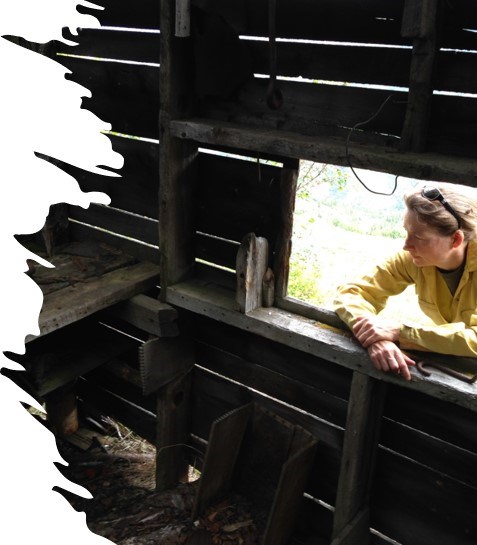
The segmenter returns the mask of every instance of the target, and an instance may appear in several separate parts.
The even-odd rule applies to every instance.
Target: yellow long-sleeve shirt
[[[340,286],[334,304],[336,313],[350,328],[358,316],[376,315],[383,309],[389,297],[401,293],[409,285],[414,284],[421,310],[435,323],[428,326],[402,324],[399,341],[401,348],[420,348],[439,353],[471,357],[477,357],[477,241],[470,241],[467,250],[466,264],[456,292],[452,295],[442,276],[435,266],[417,267],[408,252],[402,251],[375,268],[373,272],[357,281]]]

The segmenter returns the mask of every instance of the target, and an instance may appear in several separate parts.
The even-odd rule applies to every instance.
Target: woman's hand
[[[375,317],[363,317],[365,316],[357,318],[352,328],[353,334],[364,348],[367,348],[379,341],[397,341],[399,338],[400,329],[401,325],[397,323],[387,322]]]
[[[386,340],[380,340],[368,347],[368,353],[372,362],[376,369],[386,372],[392,372],[396,374],[400,374],[403,378],[409,381],[411,380],[411,376],[409,366],[415,366],[415,361],[401,351],[399,347],[394,342]]]

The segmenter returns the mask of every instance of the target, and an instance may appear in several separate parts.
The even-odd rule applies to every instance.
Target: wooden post
[[[278,237],[275,242],[275,255],[273,265],[273,270],[275,278],[275,296],[278,298],[286,297],[287,293],[289,270],[289,261],[291,253],[293,226],[293,216],[295,207],[295,203],[299,165],[299,160],[295,159],[290,159],[285,162],[281,173],[280,186],[280,213]]]
[[[236,299],[240,312],[247,313],[262,306],[262,298],[263,280],[268,264],[268,241],[262,237],[256,237],[254,233],[249,233],[243,239],[237,255],[236,265],[237,285]]]
[[[75,433],[79,427],[75,382],[74,381],[57,389],[46,396],[45,401],[45,406],[47,414],[47,420],[54,433],[59,436],[67,436]]]
[[[176,0],[175,34],[176,37],[190,37],[190,0]]]
[[[430,117],[433,88],[432,81],[436,55],[439,49],[438,42],[438,18],[441,0],[405,0],[401,32],[402,36],[414,39],[410,73],[408,102],[401,137],[401,150],[406,151],[412,151],[416,152],[425,151]]]
[[[161,56],[160,85],[160,145],[159,244],[161,255],[161,299],[166,302],[168,286],[185,279],[192,275],[195,263],[193,214],[196,170],[196,161],[198,153],[198,145],[190,140],[182,140],[172,136],[170,130],[171,120],[180,119],[191,114],[190,109],[190,97],[192,85],[190,79],[190,67],[192,57],[189,40],[182,40],[174,36],[175,0],[162,0],[161,5]]]
[[[156,460],[156,488],[159,492],[176,486],[181,482],[187,482],[188,476],[188,465],[186,447],[189,441],[188,418],[188,410],[190,394],[192,373],[190,371],[187,375],[182,376],[163,387],[157,395]]]
[[[353,375],[347,418],[340,472],[334,516],[332,545],[344,545],[348,543],[357,543],[364,545],[369,542],[369,520],[368,511],[369,495],[378,443],[385,391],[385,384],[367,375],[355,371]]]

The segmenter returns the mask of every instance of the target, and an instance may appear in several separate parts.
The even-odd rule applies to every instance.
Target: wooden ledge
[[[124,267],[108,273],[100,277],[95,277],[54,292],[45,296],[39,319],[40,335],[41,336],[77,321],[98,311],[130,298],[157,285],[159,278],[159,266],[148,262],[141,262],[136,264]],[[38,336],[28,335],[25,342],[29,342],[39,337]]]
[[[192,280],[168,287],[166,295],[167,303],[242,329],[338,364],[383,381],[422,392],[437,398],[477,411],[477,384],[471,385],[434,370],[431,377],[424,377],[416,369],[411,369],[412,381],[408,382],[401,378],[375,370],[370,361],[366,351],[353,340],[350,334],[342,330],[278,308],[260,308],[243,315],[237,309],[234,292],[199,280]]]
[[[238,148],[287,157],[340,165],[348,165],[344,139],[310,136],[284,131],[240,126],[232,123],[209,119],[172,120],[170,126],[171,134],[177,138],[188,139],[206,144]],[[396,175],[435,181],[452,181],[457,183],[473,185],[477,174],[477,163],[471,158],[445,156],[437,153],[422,153],[402,152],[369,144],[359,144],[351,142],[349,146],[349,158],[354,167],[389,173]]]

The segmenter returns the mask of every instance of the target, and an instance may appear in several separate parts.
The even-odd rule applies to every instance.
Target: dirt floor
[[[68,492],[61,491],[76,510],[85,511],[88,525],[91,531],[107,538],[118,545],[259,545],[258,532],[246,501],[239,497],[232,497],[221,503],[210,508],[196,521],[190,519],[198,484],[198,473],[191,468],[190,483],[182,484],[170,491],[159,493],[155,491],[155,450],[153,446],[113,420],[102,422],[103,432],[82,426],[78,433],[66,439],[57,439],[59,452],[69,464],[64,473],[69,480],[83,486],[93,495],[93,499],[84,499]]]

